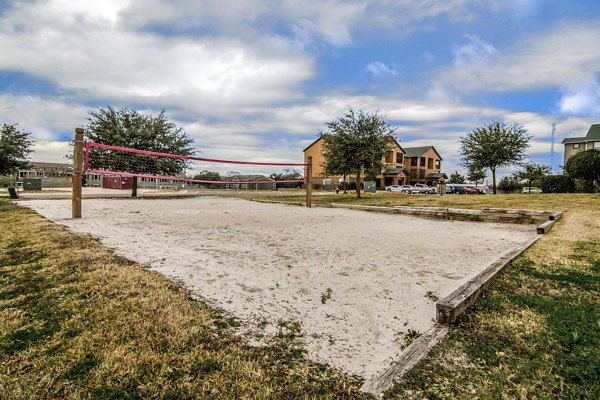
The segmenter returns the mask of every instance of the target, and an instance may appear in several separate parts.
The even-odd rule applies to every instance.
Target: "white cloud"
[[[238,38],[214,37],[195,38],[189,37],[166,37],[151,33],[130,30],[115,22],[114,15],[119,15],[120,11],[92,13],[79,20],[80,8],[77,2],[50,1],[45,3],[23,3],[18,7],[5,12],[0,21],[0,52],[12,56],[0,58],[0,69],[16,70],[49,80],[64,90],[77,91],[90,97],[145,103],[158,103],[162,106],[173,104],[186,108],[197,109],[199,104],[234,107],[246,104],[266,104],[284,99],[298,98],[297,86],[313,75],[313,61],[310,56],[296,51],[292,42],[274,36],[246,41]]]
[[[32,133],[34,140],[53,140],[61,138],[72,138],[74,134],[74,129],[84,123],[88,112],[89,108],[77,103],[60,98],[45,98],[30,95],[18,96],[6,94],[0,94],[0,114],[2,117],[2,123],[19,123],[21,128]]]
[[[520,20],[527,18],[534,15],[539,11],[542,4],[542,0],[488,0],[490,8],[494,11],[499,12],[506,11],[510,12],[512,16]]]
[[[489,60],[491,56],[495,55],[499,52],[495,47],[481,39],[475,35],[464,35],[468,39],[468,43],[453,50],[455,67],[459,68],[464,66],[468,66],[485,62]]]
[[[565,90],[560,101],[560,109],[563,113],[570,114],[592,114],[596,116],[600,116],[600,85],[597,80],[593,80],[577,85],[573,85],[568,89]]]
[[[353,43],[352,34],[358,32],[377,32],[381,34],[405,35],[413,31],[424,28],[419,23],[440,16],[444,16],[453,21],[474,19],[474,2],[470,0],[449,0],[442,2],[435,0],[402,0],[398,1],[374,0],[367,2],[360,0],[325,0],[314,2],[291,0],[219,0],[196,1],[192,0],[130,0],[120,13],[122,23],[137,28],[160,26],[182,33],[208,30],[219,35],[238,36],[269,34],[276,30],[281,31],[282,27],[287,28],[303,46],[308,46],[317,40],[335,46],[347,46]],[[425,29],[431,29],[428,24]]]
[[[365,67],[365,71],[370,72],[374,77],[394,76],[398,75],[398,71],[392,66],[387,65],[384,63],[377,61],[369,64]]]
[[[40,140],[34,142],[33,151],[29,158],[31,161],[40,162],[66,163],[70,161],[66,157],[67,154],[72,154],[73,149],[69,146],[69,142],[61,141],[56,141]]]
[[[468,91],[482,90],[503,92],[507,91],[552,88],[565,88],[577,82],[590,81],[600,70],[600,51],[597,45],[600,41],[600,32],[595,25],[578,24],[566,26],[554,26],[551,30],[531,36],[502,51],[502,54],[488,53],[489,59],[478,59],[476,63],[461,62],[469,60],[460,58],[460,68],[447,69],[440,72],[438,80],[446,83],[457,89]]]

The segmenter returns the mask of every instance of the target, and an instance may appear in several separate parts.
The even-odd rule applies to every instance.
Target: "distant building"
[[[446,175],[441,172],[441,166],[442,158],[433,146],[413,147],[403,148],[395,139],[391,148],[383,158],[384,169],[376,178],[376,184],[379,189],[390,185],[397,185],[421,183],[430,185],[434,185],[442,178],[447,179]],[[325,160],[323,153],[323,139],[319,138],[304,150],[304,162],[306,163],[309,156],[313,158],[313,183],[328,186],[337,186],[342,176],[325,176],[323,166]],[[347,177],[349,182],[354,182],[356,178],[356,173]]]
[[[232,175],[222,177],[222,181],[227,181],[232,183],[224,185],[226,189],[247,190],[276,190],[276,182],[272,179],[263,175]],[[245,183],[238,183],[243,182]]]
[[[441,172],[441,164],[442,158],[433,146],[424,146],[420,147],[416,147],[406,148],[404,167],[409,170],[408,184],[424,183],[429,185],[433,185],[443,177],[447,180],[447,176]]]
[[[43,187],[67,187],[71,186],[73,171],[72,164],[60,163],[38,162],[30,162],[28,168],[18,170],[17,185],[22,187],[24,179],[40,179]]]
[[[578,137],[566,138],[561,142],[564,146],[564,165],[570,157],[578,153],[578,152],[593,149],[600,150],[600,124],[595,124],[590,127],[585,137]]]

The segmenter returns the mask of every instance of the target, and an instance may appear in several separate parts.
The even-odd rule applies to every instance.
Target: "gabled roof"
[[[417,147],[405,148],[405,156],[408,157],[419,157],[421,156],[430,149],[433,149],[435,153],[436,153],[440,160],[443,160],[441,156],[437,151],[434,146],[419,146],[421,147]]]
[[[225,176],[221,179],[225,181],[237,182],[258,181],[265,180],[272,181],[274,180],[270,178],[263,175],[233,175],[229,176]]]
[[[307,152],[306,151],[320,140],[323,138],[319,137],[308,146],[303,150],[303,152]]]
[[[590,128],[586,136],[586,140],[590,141],[594,140],[595,141],[600,140],[600,124],[595,124],[590,127]]]
[[[564,138],[562,142],[562,144],[575,143],[579,143],[586,142],[586,138],[584,137],[573,137],[571,138]]]
[[[72,164],[64,163],[42,162],[29,162],[30,168],[33,169],[52,169],[65,170],[72,169]]]
[[[323,137],[319,137],[303,150],[303,152],[305,152],[311,147],[321,140],[322,138]],[[394,142],[400,149],[403,153],[406,153],[405,149],[403,148],[402,147],[395,138],[393,140]]]
[[[403,173],[408,176],[409,172],[406,168],[391,168],[383,171],[383,175],[397,175]]]
[[[444,179],[448,179],[448,176],[444,173],[434,172],[436,173],[431,173],[426,176],[426,179],[440,179],[443,175]]]
[[[600,124],[595,124],[590,127],[585,137],[580,137],[564,138],[561,144],[576,143],[583,143],[591,141],[600,141]]]

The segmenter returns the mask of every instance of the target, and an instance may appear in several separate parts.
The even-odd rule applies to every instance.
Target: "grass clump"
[[[282,327],[282,338],[267,348],[249,348],[232,334],[234,324],[231,319],[190,298],[188,294],[164,278],[110,252],[92,238],[71,233],[30,211],[0,199],[0,374],[0,399],[43,398],[88,399],[223,399],[368,398],[358,390],[362,380],[307,361],[299,348],[288,344],[299,335],[294,324]]]

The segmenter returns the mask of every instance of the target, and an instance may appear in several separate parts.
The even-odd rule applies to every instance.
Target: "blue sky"
[[[74,127],[84,124],[89,112],[103,106],[126,107],[154,114],[162,110],[194,139],[196,148],[209,158],[301,162],[303,149],[315,139],[318,131],[345,112],[348,106],[381,114],[396,130],[402,147],[434,145],[444,158],[443,169],[448,173],[460,170],[458,139],[476,127],[494,120],[523,124],[533,136],[529,156],[531,161],[550,164],[551,124],[557,124],[555,172],[562,162],[562,138],[585,135],[591,123],[600,123],[600,35],[596,22],[600,16],[600,1],[508,0],[463,0],[285,1],[105,0],[101,1],[31,0],[27,1],[0,1],[0,123],[15,123],[32,132],[37,141],[33,161],[63,162]]]

